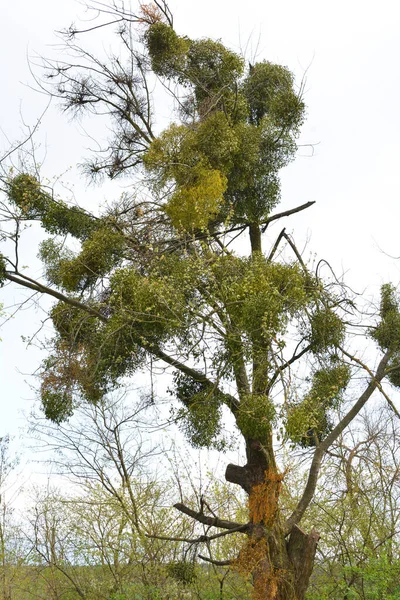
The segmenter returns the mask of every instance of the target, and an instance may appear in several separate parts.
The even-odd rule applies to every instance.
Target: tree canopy
[[[226,479],[241,486],[249,494],[249,521],[238,524],[177,504],[177,509],[211,526],[243,532],[248,538],[237,560],[237,569],[252,575],[255,599],[302,600],[306,591],[318,539],[316,531],[306,535],[298,526],[314,494],[323,455],[388,376],[393,385],[399,385],[400,313],[394,287],[383,286],[379,320],[368,324],[366,336],[376,342],[381,358],[375,373],[355,356],[350,340],[359,317],[353,298],[344,285],[307,264],[284,227],[274,239],[269,236],[270,224],[312,206],[312,201],[282,212],[275,211],[280,199],[279,171],[295,158],[299,133],[306,114],[302,88],[288,68],[264,60],[251,64],[217,40],[193,40],[175,30],[171,14],[165,2],[155,2],[134,13],[113,7],[122,50],[105,63],[78,44],[79,31],[66,32],[68,50],[78,58],[70,63],[46,61],[46,84],[68,111],[110,115],[114,133],[97,157],[87,163],[85,171],[94,177],[131,178],[137,185],[100,213],[65,202],[28,170],[5,179],[3,210],[17,223],[38,221],[47,235],[39,248],[45,276],[40,280],[29,277],[11,255],[1,255],[0,283],[12,282],[57,299],[49,312],[55,331],[41,374],[41,398],[46,416],[57,424],[68,419],[80,402],[98,403],[101,398],[154,361],[173,370],[172,396],[181,404],[176,418],[193,447],[225,449],[222,424],[229,410],[246,447],[246,465],[227,465]],[[283,477],[276,459],[277,440],[289,447],[313,451],[309,475],[301,499],[291,514],[282,514],[278,506]],[[156,77],[173,98],[175,109],[169,125],[160,132],[156,126],[156,106],[150,90]],[[361,370],[368,378],[361,393],[351,382]],[[14,231],[9,237],[18,244]]]

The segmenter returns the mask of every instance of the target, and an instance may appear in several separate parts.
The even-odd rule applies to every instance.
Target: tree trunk
[[[314,562],[319,535],[314,529],[309,535],[305,533],[295,524],[287,538],[280,518],[278,506],[279,496],[283,477],[277,470],[271,454],[255,440],[248,440],[247,449],[247,464],[243,467],[229,464],[226,471],[226,479],[241,486],[249,495],[249,508],[251,528],[246,546],[242,550],[237,562],[237,570],[245,575],[251,575],[253,583],[253,600],[304,600]]]
[[[304,600],[305,595],[313,568],[316,549],[319,536],[314,530],[308,535],[299,528],[295,525],[287,541],[279,527],[275,527],[257,541],[251,538],[244,552],[253,554],[249,562],[254,588],[252,596],[254,600]],[[239,562],[243,561],[241,556]]]

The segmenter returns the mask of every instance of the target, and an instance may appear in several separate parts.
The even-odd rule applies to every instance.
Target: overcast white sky
[[[361,291],[364,287],[374,292],[383,281],[400,281],[400,261],[391,260],[382,251],[399,256],[400,128],[399,106],[400,88],[399,59],[400,55],[399,6],[397,1],[338,0],[334,2],[317,0],[248,0],[244,2],[232,0],[171,0],[177,31],[192,37],[217,37],[234,49],[244,48],[250,38],[249,55],[257,48],[257,60],[265,59],[284,64],[294,71],[299,82],[307,69],[306,101],[309,116],[301,138],[302,144],[315,144],[313,157],[307,147],[300,149],[298,160],[283,173],[282,210],[313,200],[317,202],[315,206],[285,223],[301,247],[308,239],[307,251],[329,260],[339,273],[346,270],[349,284]],[[67,26],[83,14],[83,6],[73,0],[16,0],[7,3],[0,24],[0,55],[2,59],[2,92],[0,96],[0,128],[11,141],[21,137],[21,117],[32,126],[47,103],[47,98],[29,89],[34,83],[28,67],[27,57],[35,54],[53,56],[56,39],[53,32]],[[34,393],[24,382],[24,375],[34,371],[40,359],[36,351],[27,349],[20,336],[32,332],[39,322],[40,313],[31,311],[13,319],[1,334],[3,341],[0,345],[1,409],[0,435],[9,432],[15,435],[24,421],[20,410],[29,410]],[[89,190],[77,180],[75,167],[85,154],[86,140],[76,124],[52,107],[44,117],[39,138],[43,160],[42,173],[50,178],[60,175],[72,167],[63,177],[64,181],[75,186],[76,199],[84,206],[87,199],[103,201],[109,192],[109,187]],[[25,264],[34,265],[36,250],[33,236],[26,248]],[[8,288],[6,294],[0,291],[0,299],[9,304],[21,298],[19,293]]]

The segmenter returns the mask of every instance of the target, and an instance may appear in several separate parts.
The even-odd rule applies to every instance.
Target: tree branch
[[[307,269],[305,264],[302,258],[300,253],[297,248],[295,244],[290,237],[284,232],[283,231],[282,235],[287,241],[291,247],[297,258],[304,271],[307,272]]]
[[[181,512],[191,517],[197,521],[201,523],[209,526],[221,528],[229,530],[241,531],[245,531],[249,528],[249,524],[241,524],[236,522],[224,520],[217,517],[213,517],[207,516],[200,512],[194,510],[180,503],[178,503],[173,506]]]
[[[283,228],[276,240],[274,245],[269,255],[268,256],[267,261],[270,262],[274,256],[278,248],[279,244],[282,239],[286,229],[284,228]]]
[[[275,371],[270,380],[267,387],[266,394],[269,393],[273,385],[281,373],[292,364],[299,359],[311,349],[311,343],[304,348],[297,354],[296,353],[288,360]]]
[[[207,562],[211,563],[217,566],[229,566],[233,564],[234,562],[234,560],[230,560],[220,561],[209,558],[202,555],[198,554],[198,557],[203,560]]]
[[[11,273],[7,271],[5,273],[5,278],[24,287],[26,287],[42,294],[46,294],[77,308],[85,311],[103,321],[107,321],[107,318],[98,311],[84,304],[73,298],[59,292],[27,277],[20,273]]]
[[[316,449],[314,455],[311,465],[307,482],[301,499],[292,514],[287,520],[285,524],[285,533],[289,534],[295,524],[299,523],[310,503],[314,495],[322,460],[327,450],[357,415],[377,388],[379,389],[379,385],[386,373],[386,368],[392,352],[387,351],[379,363],[376,373],[369,382],[367,387],[358,400],[331,432],[319,445]]]
[[[345,351],[343,348],[339,347],[342,353],[346,356],[351,360],[355,362],[359,365],[365,370],[366,370],[371,377],[373,377],[373,373],[361,360]],[[399,412],[390,398],[383,389],[379,381],[377,386],[379,390],[395,414],[400,420],[400,414]]]
[[[18,272],[13,273],[6,270],[5,278],[15,283],[39,293],[51,296],[74,307],[82,310],[104,322],[107,322],[107,318],[97,310],[88,305],[55,290]],[[196,381],[215,387],[215,383],[208,378],[205,374],[187,365],[168,355],[155,344],[145,345],[139,340],[134,340],[138,345],[148,352],[152,353],[156,358],[165,362],[182,372]],[[239,402],[235,397],[220,390],[219,390],[227,405],[234,412],[239,406]]]
[[[315,201],[310,201],[308,202],[292,209],[287,210],[277,214],[273,215],[267,219],[263,225],[262,230],[263,234],[265,232],[267,228],[270,223],[281,218],[289,216],[298,212],[302,211],[315,204]]]
[[[190,544],[207,543],[214,540],[231,534],[246,531],[242,528],[248,526],[240,526],[235,529],[229,529],[225,531],[210,536],[206,535],[200,535],[196,538],[189,538],[169,536],[162,536],[150,534],[145,534],[145,537],[152,539],[155,539],[167,541],[173,541],[189,543]]]

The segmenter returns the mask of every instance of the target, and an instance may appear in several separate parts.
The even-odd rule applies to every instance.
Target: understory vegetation
[[[9,458],[9,440],[4,438],[1,443],[0,597],[4,600],[46,599],[91,600],[246,600],[251,592],[251,581],[242,571],[236,557],[244,549],[240,533],[214,539],[212,555],[202,541],[209,533],[209,526],[195,526],[192,518],[173,514],[170,507],[176,500],[177,481],[183,503],[195,510],[200,500],[211,514],[223,511],[228,519],[242,520],[246,511],[244,498],[237,495],[233,486],[222,482],[210,471],[201,482],[192,480],[181,464],[184,460],[172,452],[163,476],[154,479],[154,447],[150,451],[136,435],[132,436],[132,427],[148,408],[142,405],[136,414],[128,413],[122,400],[79,411],[69,426],[49,426],[40,415],[33,418],[32,427],[37,442],[58,450],[51,463],[60,476],[58,489],[49,487],[20,490],[25,497],[23,510],[19,509],[11,484],[19,466]],[[332,449],[323,469],[321,486],[308,513],[306,522],[318,527],[321,538],[306,600],[340,600],[347,598],[362,600],[397,600],[400,593],[400,476],[399,428],[392,413],[379,408],[373,415],[362,414],[357,423],[357,433],[344,435]],[[298,501],[304,475],[286,455],[282,502],[286,511]],[[224,564],[229,556],[233,559],[231,565]],[[206,562],[212,556],[214,564]]]

